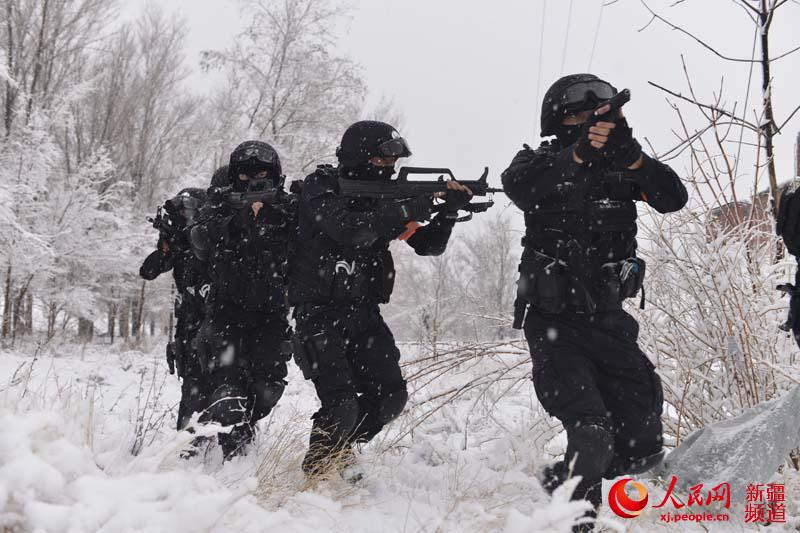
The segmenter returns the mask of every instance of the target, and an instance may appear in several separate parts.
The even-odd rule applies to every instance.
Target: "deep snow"
[[[177,379],[167,374],[160,343],[144,351],[96,345],[83,347],[70,345],[41,349],[34,360],[34,348],[0,352],[0,527],[4,531],[82,532],[87,531],[243,531],[443,532],[448,531],[567,531],[584,504],[568,501],[568,486],[551,498],[545,494],[534,477],[540,467],[564,449],[559,425],[541,412],[528,377],[530,368],[522,346],[497,346],[491,355],[465,359],[433,381],[422,369],[453,359],[446,352],[437,359],[426,359],[417,346],[403,346],[404,354],[416,354],[417,362],[405,366],[412,393],[409,410],[381,437],[360,451],[359,460],[368,475],[357,487],[336,479],[308,484],[299,469],[311,416],[317,405],[312,388],[292,365],[285,395],[271,416],[261,423],[257,445],[247,456],[222,465],[219,450],[212,447],[205,456],[182,461],[177,454],[190,438],[173,430],[179,391]],[[633,521],[617,518],[604,506],[601,516],[608,530],[650,531],[655,528],[685,531],[690,527],[657,524],[658,516],[652,509]],[[465,385],[490,371],[501,377],[493,386],[470,388]],[[799,500],[800,482],[794,477],[787,479],[787,499]],[[130,453],[137,445],[142,450],[136,457]],[[799,515],[795,504],[788,517]],[[457,397],[446,403],[447,393]]]

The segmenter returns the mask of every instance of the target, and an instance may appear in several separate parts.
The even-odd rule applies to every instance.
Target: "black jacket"
[[[355,302],[388,303],[393,288],[395,271],[389,244],[395,239],[401,238],[420,255],[439,255],[444,252],[455,222],[438,214],[429,224],[423,226],[403,220],[397,209],[393,209],[389,201],[364,198],[348,198],[338,194],[339,169],[325,164],[304,179],[298,212],[299,228],[295,252],[290,271],[289,301],[293,304],[314,303]]]
[[[555,292],[566,294],[564,305],[559,309],[542,309],[549,312],[562,311],[590,312],[621,307],[621,300],[606,296],[606,287],[615,265],[636,255],[636,201],[644,201],[661,213],[677,211],[687,203],[687,192],[679,178],[670,167],[645,155],[643,166],[637,170],[615,170],[602,164],[577,164],[572,157],[573,146],[560,150],[554,143],[543,143],[538,150],[525,149],[519,152],[502,175],[503,189],[509,197],[525,214],[526,236],[523,240],[525,247],[520,265],[521,285],[526,273],[529,279],[538,277],[540,288],[522,287],[522,296],[537,307],[536,289],[546,291],[556,283]],[[549,278],[554,272],[563,274],[561,279]]]
[[[205,266],[195,257],[187,243],[184,247],[179,243],[169,243],[169,252],[163,253],[162,248],[162,240],[160,239],[156,250],[147,256],[140,268],[140,276],[147,281],[153,280],[161,274],[172,270],[174,280],[177,291],[174,310],[177,319],[176,332],[176,338],[186,339],[192,337],[196,331],[204,315],[205,305],[204,297],[209,289],[209,280]]]
[[[179,248],[175,245],[170,245],[169,251],[165,253],[161,251],[161,241],[159,241],[158,249],[147,256],[140,268],[139,275],[144,279],[150,281],[155,279],[161,274],[172,270],[176,288],[179,293],[184,293],[191,287],[199,287],[208,281],[204,267],[196,258],[189,247]]]
[[[225,306],[231,308],[242,308],[249,312],[286,314],[286,268],[289,250],[296,229],[294,196],[286,194],[279,204],[266,204],[259,212],[258,217],[254,217],[250,207],[239,209],[231,207],[220,197],[211,196],[191,230],[192,251],[199,260],[207,265],[211,286],[209,301],[212,306]]]

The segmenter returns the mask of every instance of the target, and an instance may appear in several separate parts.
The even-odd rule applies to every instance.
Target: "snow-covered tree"
[[[214,116],[222,119],[217,125],[218,153],[225,154],[244,138],[257,138],[274,145],[279,151],[287,175],[301,177],[308,173],[317,163],[331,158],[344,129],[359,117],[364,101],[365,87],[357,67],[350,59],[334,52],[335,36],[333,29],[341,19],[342,9],[328,0],[253,0],[244,3],[245,18],[251,21],[246,30],[238,36],[233,47],[225,51],[204,51],[204,66],[209,69],[224,69],[228,82],[213,98]]]

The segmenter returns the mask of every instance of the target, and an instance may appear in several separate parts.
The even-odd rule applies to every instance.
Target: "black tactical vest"
[[[279,205],[265,205],[262,209],[266,214],[265,221],[243,226],[247,228],[231,235],[226,242],[215,247],[210,258],[210,265],[213,281],[210,298],[212,303],[237,305],[249,310],[266,311],[278,311],[286,307],[286,282],[288,259],[296,228],[296,203],[292,195]],[[243,216],[248,213],[236,212],[227,216],[229,224],[232,217]]]
[[[634,178],[628,173],[621,171],[586,171],[578,174],[570,181],[565,181],[536,208],[525,213],[526,235],[523,239],[524,249],[519,270],[518,297],[542,312],[574,312],[587,313],[620,308],[623,299],[634,295],[641,287],[644,274],[644,262],[636,258],[636,222],[637,214],[635,200],[641,197]]]
[[[338,194],[338,169],[329,165],[321,165],[305,181],[298,211],[298,237],[290,268],[289,301],[291,305],[312,303],[317,304],[388,303],[393,289],[395,274],[393,259],[389,247],[390,240],[379,239],[369,246],[350,246],[339,243],[322,231],[308,202],[327,194]],[[356,212],[376,209],[378,205],[375,200],[366,198],[348,199],[347,209]]]

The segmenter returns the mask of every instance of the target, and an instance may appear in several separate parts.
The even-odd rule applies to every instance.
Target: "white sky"
[[[459,177],[476,178],[484,165],[490,166],[490,181],[499,186],[499,176],[523,142],[539,144],[538,114],[541,98],[548,86],[562,74],[587,71],[602,0],[547,0],[545,23],[540,25],[544,0],[351,0],[351,17],[340,48],[361,65],[373,102],[384,96],[394,99],[405,115],[404,135],[413,149],[416,165],[451,166]],[[625,110],[637,138],[648,137],[660,153],[672,145],[670,130],[680,125],[661,92],[647,85],[648,80],[685,92],[680,56],[684,54],[698,94],[709,100],[725,77],[725,107],[744,103],[749,64],[724,62],[687,37],[655,21],[644,31],[638,31],[651,18],[639,0],[621,0],[604,8],[591,71],[618,86],[632,89],[632,100]],[[672,8],[673,0],[647,0],[650,6],[731,56],[750,58],[753,41],[753,28],[743,9],[732,0],[687,0]],[[200,50],[225,47],[240,29],[237,0],[158,0],[157,5],[183,15],[189,23],[189,59],[195,65]],[[800,53],[773,63],[775,113],[781,121],[800,101]],[[771,48],[774,56],[799,45],[800,4],[795,0],[783,7],[772,28]],[[780,181],[793,174],[794,140],[800,125],[799,113],[777,140],[777,163]],[[760,99],[760,72],[755,68],[749,109]],[[197,73],[193,83],[211,85],[213,78]],[[544,30],[544,60],[539,66],[539,48],[542,26]],[[573,7],[566,52],[563,56],[570,3]],[[682,162],[674,165],[682,175]]]

